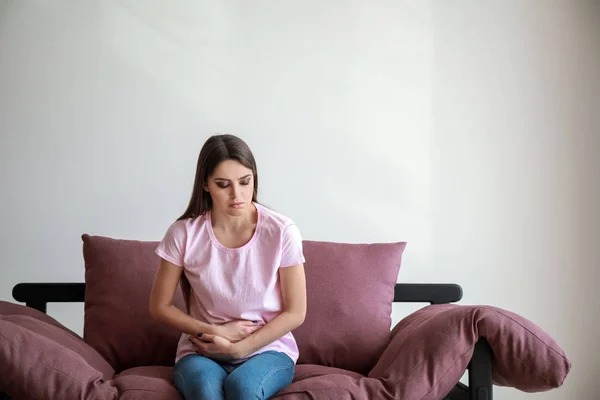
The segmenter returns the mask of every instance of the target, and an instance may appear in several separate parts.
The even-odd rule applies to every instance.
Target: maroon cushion
[[[79,335],[69,329],[52,317],[45,313],[30,307],[19,304],[4,301],[0,301],[0,316],[13,315],[29,316],[30,317],[49,324],[54,325],[58,327],[67,332],[70,332],[73,336],[79,337]]]
[[[383,400],[388,399],[393,399],[392,394],[386,394],[385,389],[382,383],[376,379],[368,378],[360,374],[350,371],[336,368],[317,365],[305,364],[297,365],[293,383],[280,391],[273,399],[283,400],[318,399],[329,400],[379,399]]]
[[[427,306],[411,314],[399,322],[392,332],[393,337],[380,360],[370,373],[369,377],[379,379],[391,390],[395,390],[395,396],[404,400],[436,400],[447,394],[463,375],[472,356],[475,343],[482,337],[487,340],[493,352],[493,380],[496,385],[509,386],[528,392],[546,391],[561,386],[572,366],[564,352],[553,338],[532,322],[514,313],[492,306],[466,306],[451,304]]]
[[[310,241],[304,241],[305,264],[307,288],[307,314],[304,323],[293,332],[299,347],[299,364],[315,364],[345,369],[365,374],[374,366],[389,340],[394,287],[397,281],[403,252],[406,246],[406,242],[371,244],[352,244]]]
[[[302,364],[296,366],[293,381],[296,382],[302,381],[310,378],[322,376],[344,375],[352,378],[357,379],[364,378],[364,376],[355,372],[350,371],[337,368],[311,364]]]
[[[114,378],[114,383],[121,394],[118,400],[181,400],[182,397],[173,385],[172,372],[172,367],[158,366],[153,367],[142,367],[132,368],[124,371]]]
[[[5,302],[0,302],[2,312],[8,312],[0,316],[0,388],[18,399],[68,399],[91,398],[101,400],[116,399],[118,395],[117,389],[107,382],[112,378],[114,372],[111,366],[93,349],[78,336],[50,317],[30,308],[18,305],[7,306]],[[19,307],[23,310],[22,315],[17,312]]]
[[[154,320],[149,314],[149,300],[152,286],[160,261],[159,257],[153,252],[159,242],[146,242],[131,240],[121,240],[98,236],[82,235],[86,289],[85,295],[84,340],[101,354],[117,372],[133,367],[152,365],[173,365],[180,333]],[[181,309],[185,309],[179,287],[173,303]]]

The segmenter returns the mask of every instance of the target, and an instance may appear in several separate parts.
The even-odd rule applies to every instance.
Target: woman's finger
[[[197,346],[200,342],[197,338],[193,337],[190,337],[188,340],[193,344]]]
[[[188,338],[189,342],[193,345],[196,352],[196,353],[201,354],[202,351],[201,350],[198,343],[197,343],[192,339],[194,338]]]
[[[206,350],[205,345],[206,347],[207,342],[202,342],[204,341],[197,339],[199,338],[192,337],[188,339],[195,347],[197,349],[203,352],[207,351]]]
[[[251,326],[246,328],[246,333],[249,334],[253,333],[261,328],[263,326]]]
[[[198,341],[206,343],[207,342],[214,342],[214,335],[208,334],[202,334],[202,336],[197,339]]]

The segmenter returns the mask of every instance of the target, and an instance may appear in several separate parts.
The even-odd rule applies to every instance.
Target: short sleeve
[[[184,266],[184,260],[186,236],[187,236],[185,226],[183,221],[177,221],[170,226],[161,242],[159,244],[155,251],[160,257],[178,266]]]
[[[288,267],[297,265],[306,262],[303,253],[303,246],[301,234],[296,224],[290,224],[285,227],[282,233],[282,249],[280,267]]]

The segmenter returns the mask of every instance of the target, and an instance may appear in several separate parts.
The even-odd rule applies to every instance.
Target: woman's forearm
[[[151,310],[151,314],[154,319],[170,327],[185,333],[195,336],[199,334],[199,333],[218,334],[217,327],[198,320],[190,316],[171,304],[170,306],[162,307],[157,310]]]
[[[284,311],[264,326],[244,339],[234,344],[236,355],[238,358],[242,358],[266,346],[301,325],[304,319],[303,315],[293,313],[286,311]]]

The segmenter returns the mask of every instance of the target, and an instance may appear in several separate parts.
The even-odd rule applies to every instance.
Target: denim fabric
[[[291,358],[284,353],[272,351],[267,351],[251,358],[241,364],[235,365],[216,361],[197,354],[192,354],[185,356],[178,361],[173,370],[173,377],[175,386],[186,400],[225,400],[267,399],[291,383],[294,375],[295,365]]]

